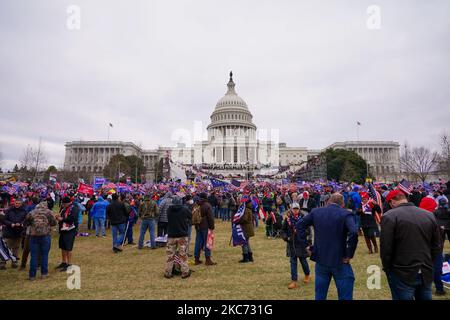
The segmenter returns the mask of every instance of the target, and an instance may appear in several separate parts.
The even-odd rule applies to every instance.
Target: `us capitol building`
[[[277,133],[271,133],[269,139],[263,140],[257,134],[257,128],[253,121],[253,117],[246,102],[236,94],[232,71],[227,86],[227,92],[217,103],[213,112],[210,117],[211,121],[207,128],[207,140],[195,142],[192,147],[187,147],[179,142],[177,147],[160,147],[150,150],[142,149],[132,142],[112,141],[75,141],[66,143],[64,169],[70,171],[82,171],[101,176],[111,157],[118,154],[129,155],[136,155],[142,159],[146,168],[146,181],[154,181],[156,173],[156,164],[163,158],[170,158],[172,164],[181,170],[194,165],[202,170],[226,176],[240,174],[244,176],[250,171],[254,174],[267,174],[280,172],[288,168],[295,170],[305,164],[307,160],[318,155],[323,150],[310,150],[306,147],[288,147],[285,143],[273,142],[278,139]],[[374,174],[379,180],[394,180],[399,171],[399,143],[391,141],[349,141],[332,143],[328,148],[337,148],[353,150],[368,162],[370,172]]]

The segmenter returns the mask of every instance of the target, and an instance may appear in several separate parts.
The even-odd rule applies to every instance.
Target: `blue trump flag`
[[[239,208],[237,212],[235,214],[233,218],[232,231],[232,242],[233,246],[243,245],[247,243],[244,233],[240,224],[238,224],[240,219],[243,215],[245,211],[245,204],[242,204]]]
[[[217,179],[211,178],[210,180],[213,187],[214,188],[223,187],[228,185],[228,183],[224,181]]]

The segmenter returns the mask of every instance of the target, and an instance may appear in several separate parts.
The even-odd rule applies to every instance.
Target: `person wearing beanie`
[[[416,207],[414,203],[408,202],[406,195],[398,189],[392,191],[387,195],[386,200],[393,209],[386,212],[381,220],[380,253],[383,269],[386,273],[393,300],[432,300],[433,265],[441,252],[441,238],[438,225],[433,214],[423,209]]]
[[[172,200],[172,204],[168,209],[167,216],[168,214],[168,238],[166,251],[167,257],[166,266],[164,276],[166,278],[172,278],[172,274],[175,261],[179,264],[181,271],[181,276],[183,279],[188,278],[191,274],[187,261],[188,259],[187,253],[188,235],[188,229],[192,222],[192,212],[187,206],[182,203],[182,199],[178,196],[174,196]],[[175,259],[177,255],[179,259]]]
[[[310,255],[307,248],[297,235],[296,228],[297,223],[301,219],[300,214],[300,205],[294,201],[283,220],[281,233],[281,237],[286,243],[286,255],[290,258],[291,282],[288,287],[288,289],[293,289],[297,288],[298,274],[298,261],[299,259],[305,276],[303,281],[306,285],[310,280],[310,269],[306,259]],[[305,230],[308,232],[309,228]]]

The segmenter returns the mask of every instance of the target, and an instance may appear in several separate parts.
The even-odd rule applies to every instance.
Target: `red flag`
[[[93,195],[94,193],[93,187],[89,185],[81,183],[80,183],[78,187],[77,192],[80,193],[89,195]]]

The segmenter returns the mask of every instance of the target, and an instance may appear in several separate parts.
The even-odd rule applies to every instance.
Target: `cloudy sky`
[[[319,149],[337,141],[356,140],[356,121],[361,121],[360,140],[391,140],[438,148],[438,135],[450,126],[450,1],[363,1],[287,1],[246,0],[240,1],[193,0],[178,1],[42,0],[38,1],[4,0],[0,3],[0,104],[1,111],[0,146],[3,168],[11,168],[18,162],[27,144],[36,145],[41,137],[49,158],[49,164],[62,165],[66,140],[107,140],[109,122],[114,125],[110,133],[110,140],[132,141],[148,149],[163,145],[174,145],[170,134],[180,128],[193,131],[194,121],[203,121],[205,128],[217,101],[225,94],[229,71],[233,70],[237,92],[248,104],[258,128],[280,129],[280,140],[290,145]],[[380,29],[368,29],[368,7],[375,4],[381,9]],[[80,7],[80,29],[71,30],[66,23],[74,16],[66,11],[71,4]]]

